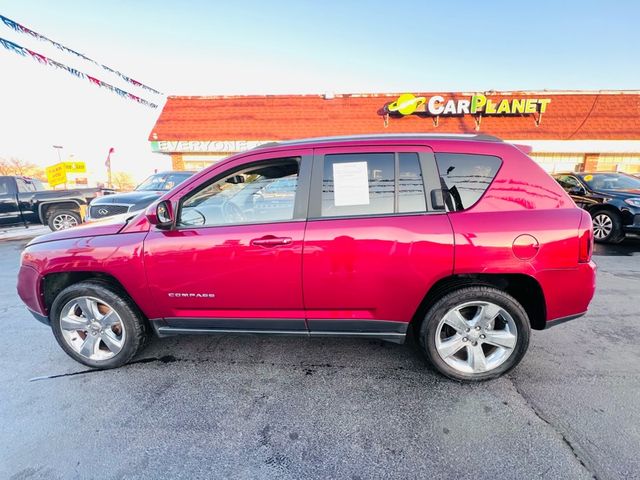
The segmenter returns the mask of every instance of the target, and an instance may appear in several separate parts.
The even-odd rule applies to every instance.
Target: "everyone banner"
[[[41,41],[46,41],[50,43],[60,50],[73,54],[85,60],[93,63],[112,73],[117,75],[128,83],[149,91],[159,95],[163,95],[162,93],[142,83],[124,75],[120,72],[98,62],[82,54],[48,38],[4,16],[0,15],[0,20],[9,28],[17,32],[29,35]]]
[[[157,105],[137,96],[113,86],[101,80],[74,69],[64,64],[55,61],[43,55],[25,48],[10,41],[0,38],[0,44],[6,49],[25,57],[29,56],[40,64],[47,65],[59,69],[64,70],[74,76],[81,79],[86,79],[91,83],[100,87],[106,88],[124,98],[127,98],[143,105],[153,108],[157,108]]]

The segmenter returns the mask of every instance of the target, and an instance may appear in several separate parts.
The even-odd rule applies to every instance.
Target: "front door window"
[[[294,215],[295,196],[298,182],[299,158],[288,158],[253,166],[232,172],[224,177],[197,190],[185,198],[180,209],[178,227],[213,226],[266,223],[292,220]]]

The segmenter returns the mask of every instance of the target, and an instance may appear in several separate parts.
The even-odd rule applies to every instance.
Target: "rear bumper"
[[[547,323],[545,328],[560,323],[582,316],[586,313],[595,293],[596,283],[596,264],[591,260],[589,263],[578,264],[576,268],[568,269],[546,270],[539,272],[536,276],[544,292],[547,316]]]
[[[585,315],[587,313],[586,311],[581,313],[559,318],[554,320],[548,321],[546,323],[544,328],[547,329],[567,322],[581,317]]]

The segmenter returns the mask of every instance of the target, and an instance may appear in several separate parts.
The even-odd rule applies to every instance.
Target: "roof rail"
[[[306,138],[300,139],[270,142],[258,146],[253,149],[258,149],[279,146],[302,145],[312,143],[326,143],[338,141],[378,140],[395,139],[414,139],[437,140],[452,140],[498,142],[503,142],[502,138],[487,134],[446,134],[402,133],[400,134],[374,134],[356,135],[334,136]]]

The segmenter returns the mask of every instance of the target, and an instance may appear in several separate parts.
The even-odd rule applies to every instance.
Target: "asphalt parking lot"
[[[598,290],[588,316],[543,332],[534,332],[528,355],[516,370],[499,380],[468,386],[447,380],[431,372],[412,341],[403,346],[368,340],[246,337],[189,337],[154,340],[133,364],[113,371],[89,371],[66,356],[57,346],[49,329],[32,319],[18,299],[14,286],[22,241],[0,242],[0,312],[0,479],[102,478],[106,479],[143,478],[507,478],[640,478],[640,323],[637,306],[640,299],[640,241],[628,241],[617,247],[597,248]]]

